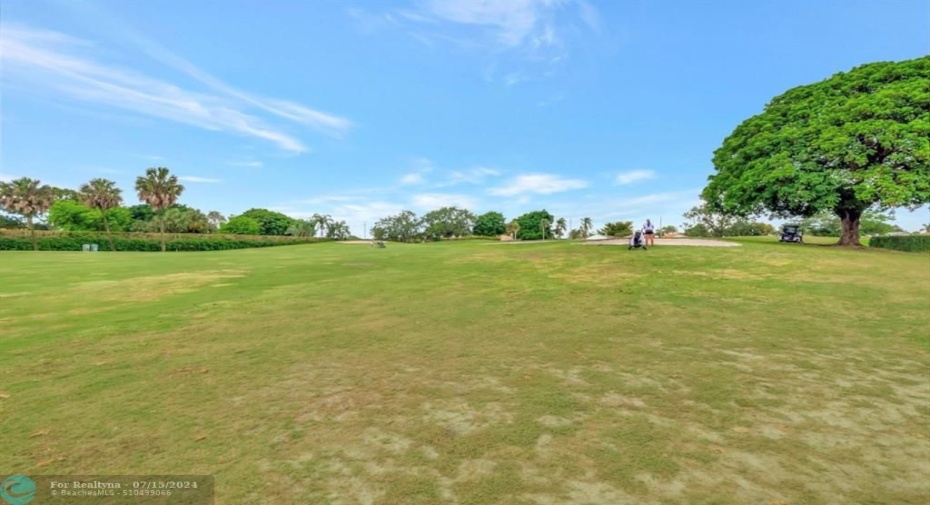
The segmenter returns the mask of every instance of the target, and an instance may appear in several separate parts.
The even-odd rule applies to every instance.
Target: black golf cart
[[[786,224],[788,225],[783,225],[780,235],[779,242],[788,242],[803,243],[803,232],[799,225]]]

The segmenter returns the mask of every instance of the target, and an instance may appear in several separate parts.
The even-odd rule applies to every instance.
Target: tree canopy
[[[219,230],[220,233],[247,235],[256,235],[260,234],[261,226],[257,220],[247,216],[242,215],[231,217],[223,224]]]
[[[247,217],[253,219],[259,223],[261,235],[286,235],[288,230],[296,223],[294,219],[282,213],[260,208],[254,208],[246,211],[239,215],[242,217]]]
[[[373,237],[378,240],[389,240],[401,242],[409,242],[415,240],[421,235],[423,228],[423,222],[414,212],[405,210],[396,215],[386,217],[381,219],[375,223],[371,230]]]
[[[0,182],[0,211],[8,212],[14,214],[23,216],[26,220],[27,226],[31,234],[34,250],[38,251],[39,247],[37,238],[35,234],[35,226],[34,219],[38,216],[45,214],[55,200],[55,192],[53,188],[43,184],[38,180],[23,177],[9,182]]]
[[[767,213],[775,217],[810,217],[826,210],[840,217],[843,226],[840,245],[859,245],[859,218],[869,208],[917,207],[930,202],[930,56],[907,61],[874,63],[860,66],[817,83],[794,88],[773,99],[762,112],[741,123],[714,153],[713,162],[716,169],[702,195],[714,211],[742,217]]]
[[[457,237],[469,235],[476,220],[475,216],[468,210],[458,208],[454,207],[445,207],[431,211],[425,214],[422,219],[427,236],[434,239]]]
[[[475,218],[475,222],[473,230],[473,235],[493,237],[506,233],[506,227],[505,218],[503,214],[499,212],[491,211],[480,215]]]
[[[519,227],[517,231],[517,238],[523,240],[537,240],[545,238],[552,238],[553,234],[552,230],[550,226],[555,222],[554,216],[545,210],[537,210],[519,216],[516,220]]]
[[[51,205],[47,216],[48,223],[57,229],[64,231],[105,231],[108,226],[110,230],[119,232],[128,230],[132,222],[129,209],[119,207],[110,209],[107,213],[105,222],[101,210],[92,208],[82,203],[67,199],[58,201]]]

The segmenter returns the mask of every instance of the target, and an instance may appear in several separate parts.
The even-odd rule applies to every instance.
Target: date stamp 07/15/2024
[[[17,475],[0,476],[0,505],[103,505],[132,505],[144,503],[148,505],[214,505],[214,486],[213,477],[208,475]]]

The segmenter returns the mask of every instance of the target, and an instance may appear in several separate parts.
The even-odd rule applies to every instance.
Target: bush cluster
[[[930,252],[930,235],[910,235],[908,236],[876,236],[871,238],[869,242],[870,247],[896,250],[910,252]]]
[[[321,242],[326,239],[287,237],[253,236],[247,237],[218,234],[214,235],[192,234],[170,234],[167,241],[167,251],[209,251],[239,249]],[[38,233],[39,249],[45,251],[81,251],[84,244],[98,244],[99,251],[109,251],[110,247],[106,234],[89,232],[59,233]],[[113,243],[116,251],[126,251],[157,252],[161,250],[161,240],[158,234],[126,234],[113,234]],[[18,230],[14,232],[0,232],[0,250],[33,250],[33,245],[29,234]]]

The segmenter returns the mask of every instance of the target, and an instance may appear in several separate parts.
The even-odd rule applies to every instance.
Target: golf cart
[[[782,226],[779,242],[788,242],[803,243],[803,233],[799,225],[793,225],[787,224]]]

